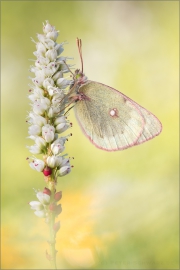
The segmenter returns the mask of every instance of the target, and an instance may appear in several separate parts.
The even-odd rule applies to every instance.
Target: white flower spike
[[[29,204],[35,215],[41,218],[45,218],[45,222],[50,224],[52,234],[51,232],[50,246],[51,252],[50,259],[55,268],[52,269],[56,269],[56,262],[55,236],[60,227],[60,222],[55,222],[55,218],[62,212],[61,205],[57,205],[58,200],[62,198],[62,193],[56,191],[57,179],[59,176],[61,177],[67,174],[71,171],[71,167],[69,163],[69,159],[65,158],[66,154],[62,156],[62,153],[65,149],[65,143],[72,134],[62,137],[58,135],[65,131],[72,126],[65,115],[66,109],[70,104],[69,100],[66,96],[68,92],[69,85],[72,85],[73,81],[66,78],[64,78],[64,74],[69,72],[69,66],[66,62],[69,58],[61,55],[64,50],[63,43],[58,44],[56,40],[58,36],[58,31],[47,20],[43,27],[43,34],[37,34],[38,42],[33,41],[36,45],[36,51],[33,53],[36,58],[34,65],[30,67],[30,72],[34,75],[30,78],[31,83],[28,97],[30,101],[31,110],[28,114],[28,120],[26,121],[29,125],[28,132],[28,139],[33,140],[33,145],[27,147],[32,154],[43,154],[42,160],[33,156],[29,162],[29,166],[34,170],[38,172],[42,172],[43,177],[47,186],[43,191],[36,191],[36,196],[39,201],[31,201]]]
[[[58,173],[57,170],[64,159],[60,155],[65,149],[64,144],[68,137],[62,137],[58,138],[58,135],[70,128],[71,124],[67,121],[67,117],[63,115],[67,100],[65,96],[67,93],[66,88],[72,84],[72,80],[69,80],[63,76],[68,71],[68,65],[64,62],[71,58],[60,56],[64,49],[63,48],[64,43],[56,43],[58,33],[52,25],[47,20],[43,27],[44,34],[37,34],[38,42],[36,42],[36,50],[33,54],[38,58],[35,62],[35,66],[31,66],[30,70],[35,76],[30,80],[34,83],[31,87],[29,98],[31,102],[32,111],[29,113],[27,122],[30,124],[28,132],[30,136],[27,137],[35,141],[34,145],[28,147],[29,151],[34,154],[44,154],[44,162],[36,159],[29,163],[31,168],[38,171],[43,171],[46,165],[53,169],[51,172],[56,179],[58,175],[63,176],[64,172]],[[45,171],[49,171],[47,167]],[[56,170],[56,175],[53,174]]]

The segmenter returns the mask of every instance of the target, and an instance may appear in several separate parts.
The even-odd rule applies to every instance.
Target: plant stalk
[[[57,269],[56,262],[56,254],[57,252],[55,248],[56,242],[56,233],[54,229],[55,219],[55,214],[53,210],[50,215],[49,225],[50,239],[49,243],[50,247],[50,260],[52,268],[53,269]],[[54,179],[50,179],[52,180],[48,182],[48,187],[51,191],[51,197],[54,198],[56,181]]]

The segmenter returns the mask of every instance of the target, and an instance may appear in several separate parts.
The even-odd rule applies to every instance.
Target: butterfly
[[[83,132],[96,147],[106,151],[116,151],[126,149],[133,146],[138,145],[151,139],[160,134],[162,130],[162,125],[156,116],[122,93],[113,88],[98,82],[87,80],[87,77],[83,73],[82,44],[81,39],[77,39],[77,43],[81,60],[82,68],[81,70],[76,70],[73,76],[74,81],[69,92],[69,100],[75,103],[74,109],[77,120]]]

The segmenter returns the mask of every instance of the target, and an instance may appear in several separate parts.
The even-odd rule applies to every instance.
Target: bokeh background
[[[1,130],[2,134],[1,149],[2,153],[1,204],[1,269],[50,269],[50,265],[45,256],[45,250],[49,248],[47,243],[48,235],[48,228],[43,219],[36,217],[30,209],[28,202],[35,199],[33,188],[42,190],[45,185],[42,174],[31,170],[26,160],[30,155],[25,146],[32,143],[26,139],[27,133],[26,115],[30,108],[28,99],[29,67],[32,63],[29,59],[34,59],[35,44],[31,42],[30,37],[36,38],[36,33],[42,33],[42,22],[49,20],[60,32],[58,42],[68,41],[63,55],[73,57],[72,63],[76,68],[80,68],[80,62],[76,45],[76,37],[82,38],[83,44],[84,70],[89,79],[107,84],[121,91],[158,116],[164,126],[160,136],[146,143],[124,151],[112,152],[104,152],[93,146],[82,133],[72,111],[69,118],[73,123],[72,131],[73,135],[66,145],[67,154],[75,157],[71,174],[59,179],[57,190],[63,190],[62,206],[63,211],[60,216],[61,228],[57,236],[57,259],[58,269],[179,269],[178,230],[178,141],[179,131],[178,127],[179,51],[179,1],[1,1],[1,66],[2,70],[1,99]]]

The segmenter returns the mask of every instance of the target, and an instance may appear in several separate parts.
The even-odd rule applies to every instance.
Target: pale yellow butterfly
[[[86,79],[85,75],[83,73],[82,46],[81,40],[77,38],[77,42],[82,65],[82,71],[78,70],[73,74],[74,82],[69,94],[69,99],[75,103],[74,109],[79,125],[84,133],[95,146],[103,150],[110,151],[114,151],[121,150],[140,144],[149,140],[160,134],[162,127],[161,123],[156,116],[129,98],[120,92],[106,85]]]

